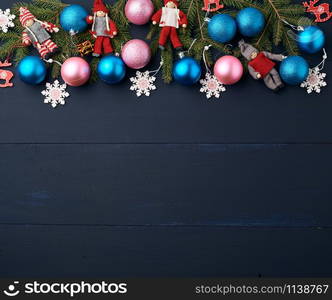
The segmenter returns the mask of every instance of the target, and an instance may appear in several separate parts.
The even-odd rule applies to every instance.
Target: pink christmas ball
[[[242,78],[243,72],[243,67],[241,61],[237,58],[233,56],[227,55],[218,59],[215,64],[214,69],[214,74],[222,84],[231,85],[236,83]]]
[[[140,69],[144,67],[150,62],[151,56],[151,50],[149,46],[145,41],[138,39],[134,39],[129,41],[123,46],[122,51],[122,58],[125,63],[129,68],[136,69]]]
[[[77,57],[73,57],[68,59],[67,59],[63,64],[61,68],[61,74],[62,78],[68,85],[76,87],[84,85],[89,79],[90,78],[91,70],[89,65],[83,58]]]
[[[143,25],[147,23],[150,19],[154,10],[154,8],[153,4],[151,0],[128,0],[128,1],[125,7],[125,14],[129,21],[136,25]]]

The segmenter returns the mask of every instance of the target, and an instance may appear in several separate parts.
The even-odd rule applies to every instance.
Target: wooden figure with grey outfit
[[[52,41],[50,33],[55,33],[59,32],[59,28],[55,25],[49,22],[39,21],[26,7],[22,7],[19,9],[20,13],[20,21],[23,27],[25,28],[22,34],[22,40],[23,46],[29,47],[27,46],[33,45],[39,52],[40,56],[44,59],[50,59],[53,55],[57,54],[60,50],[56,44]]]
[[[86,20],[88,24],[92,24],[92,29],[90,32],[96,40],[95,42],[93,56],[98,57],[104,54],[108,54],[113,53],[113,47],[110,39],[114,38],[118,34],[116,25],[114,21],[110,19],[109,14],[110,12],[102,0],[95,0],[93,9],[94,15],[92,16],[87,16]]]
[[[262,79],[267,87],[273,91],[277,91],[281,89],[284,85],[277,70],[275,69],[276,63],[273,61],[283,61],[286,57],[280,54],[275,54],[265,51],[260,52],[256,48],[249,44],[244,42],[242,39],[239,43],[239,47],[242,55],[249,61],[248,65],[248,69],[250,74],[253,78],[257,80]]]

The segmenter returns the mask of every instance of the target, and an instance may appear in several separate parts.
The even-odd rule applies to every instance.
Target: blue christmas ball
[[[309,66],[306,60],[303,58],[299,56],[290,56],[283,60],[280,66],[280,75],[283,81],[286,83],[290,85],[298,85],[304,81],[308,76],[309,72]]]
[[[325,37],[324,33],[319,27],[315,26],[308,26],[302,31],[298,34],[298,38],[297,42],[299,47],[303,52],[312,54],[317,52],[321,50],[324,46],[325,42]]]
[[[47,69],[45,64],[39,57],[35,56],[27,56],[21,60],[17,68],[19,76],[23,82],[33,85],[37,85],[44,81],[46,77],[47,73]]]
[[[188,85],[192,85],[194,84],[200,79],[201,75],[201,67],[199,63],[194,59],[190,57],[184,57],[176,62],[173,67],[173,77],[175,81],[181,83],[179,84]]]
[[[87,30],[88,26],[86,19],[88,15],[88,13],[85,8],[80,5],[70,5],[63,9],[60,15],[60,23],[62,27],[64,30],[69,32],[72,34],[81,33]]]
[[[242,35],[248,37],[254,37],[258,35],[263,29],[265,25],[265,18],[262,12],[259,10],[255,8],[249,7],[250,8],[245,8],[240,11],[237,16],[236,19],[239,30]]]
[[[114,55],[109,55],[104,57],[100,60],[100,61],[97,68],[98,76],[99,74],[100,79],[109,84],[114,84],[119,82],[125,77],[126,73],[126,68],[124,63],[122,59],[121,58]]]
[[[208,23],[208,33],[209,35],[213,40],[218,42],[223,43],[227,42],[233,39],[236,34],[237,28],[235,20],[230,16],[226,14],[216,14],[218,15],[214,15]]]

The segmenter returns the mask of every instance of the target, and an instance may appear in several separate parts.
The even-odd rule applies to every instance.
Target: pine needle
[[[30,2],[17,2],[12,6],[11,11],[17,16],[19,16],[19,7],[27,7],[40,21],[47,21],[57,25],[61,30],[57,33],[53,33],[51,38],[60,48],[61,52],[52,58],[62,63],[67,58],[80,55],[77,45],[88,40],[94,43],[95,41],[91,34],[87,32],[71,37],[69,33],[60,28],[59,17],[63,9],[68,5],[59,0],[33,0]],[[14,20],[15,28],[7,33],[0,33],[0,40],[1,44],[0,51],[0,60],[4,60],[9,56],[16,64],[27,55],[35,55],[36,51],[32,46],[28,47],[22,47],[22,33],[24,29],[21,24],[18,17]],[[119,34],[112,41],[116,52],[120,52],[123,44],[131,38],[129,31],[129,24],[124,14],[124,8],[127,0],[118,0],[113,6],[109,6],[111,17],[117,25]],[[60,75],[60,66],[57,64],[49,64],[50,71],[52,78],[58,78]],[[91,81],[93,82],[98,79],[96,71],[98,60],[94,58],[91,63],[92,72]]]
[[[246,41],[255,45],[258,49],[271,51],[276,46],[282,46],[290,56],[298,53],[296,41],[288,32],[292,30],[284,24],[283,20],[295,25],[306,26],[312,24],[312,20],[304,17],[305,13],[304,7],[289,0],[221,0],[225,8],[217,12],[227,14],[235,17],[240,9],[251,7],[261,10],[266,19],[266,24],[260,35]],[[210,45],[221,54],[228,54],[241,57],[240,51],[236,45],[223,44],[212,40],[207,33],[206,12],[202,10],[203,0],[181,0],[179,8],[188,16],[188,29],[178,29],[179,37],[186,50],[191,49],[186,54],[202,61],[204,46]],[[13,5],[12,10],[18,16],[20,6],[28,7],[37,18],[41,20],[49,21],[59,26],[59,16],[63,8],[69,5],[57,0],[32,0],[30,3],[18,2]],[[15,28],[5,34],[0,32],[0,60],[4,60],[9,55],[13,55],[13,61],[18,62],[28,54],[35,51],[32,47],[28,48],[16,47],[21,44],[21,36],[23,29],[17,17],[15,23]],[[61,29],[59,33],[53,34],[52,38],[60,47],[62,52],[53,58],[61,62],[70,57],[79,55],[76,45],[88,40],[94,43],[94,38],[87,32],[71,37],[68,32]],[[116,52],[120,52],[124,43],[131,39],[128,21],[124,14],[126,0],[118,0],[113,6],[109,5],[110,11],[110,16],[118,26],[118,35],[112,41]],[[171,45],[168,43],[165,50],[161,54],[163,61],[163,78],[166,83],[172,82],[172,75],[173,61],[176,57]],[[158,51],[158,40],[160,32],[160,26],[151,25],[147,38],[151,43],[152,54],[156,55]],[[98,80],[96,68],[99,60],[94,58],[91,62],[92,73],[91,82]],[[53,77],[59,77],[61,68],[56,64],[51,64],[50,69]],[[163,0],[153,0],[156,11],[163,6]],[[211,55],[208,51],[206,54],[209,66],[213,63]],[[209,17],[213,16],[212,12]]]

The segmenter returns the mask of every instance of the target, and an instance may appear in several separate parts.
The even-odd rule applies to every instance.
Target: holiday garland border
[[[273,47],[282,45],[289,55],[299,54],[295,39],[291,38],[288,33],[289,29],[283,21],[298,25],[308,25],[314,23],[309,19],[304,17],[305,13],[304,7],[298,4],[293,4],[291,0],[222,0],[227,8],[217,13],[225,13],[235,16],[239,9],[247,7],[253,7],[262,11],[266,19],[265,27],[259,36],[249,41],[259,49],[271,51]],[[181,0],[181,8],[188,16],[189,25],[187,29],[179,29],[179,35],[189,55],[202,62],[204,46],[211,45],[219,54],[230,54],[242,58],[239,49],[228,44],[218,43],[209,38],[205,22],[206,14],[202,9],[202,0]],[[15,64],[31,52],[27,47],[20,47],[22,27],[17,17],[14,29],[6,33],[0,33],[0,60],[12,56]],[[21,2],[15,3],[12,9],[13,13],[18,16],[19,7],[23,6],[28,7],[37,18],[48,20],[58,25],[60,12],[68,5],[58,0],[33,0],[28,3]],[[63,51],[53,58],[61,62],[70,57],[79,55],[76,45],[86,41],[94,42],[92,36],[87,32],[72,37],[68,32],[61,29],[53,38]],[[116,52],[120,53],[123,44],[132,38],[128,30],[130,25],[124,14],[126,0],[119,0],[113,5],[107,5],[110,9],[111,18],[117,23],[119,35],[112,40]],[[163,78],[166,83],[172,82],[172,68],[175,57],[172,47],[168,44],[165,51],[162,51],[161,55],[163,62]],[[153,55],[157,55],[158,47],[158,34],[159,28],[152,25],[146,39],[151,40],[151,47]],[[96,69],[99,59],[93,57],[90,61],[92,71],[91,82],[97,81],[98,77]],[[58,78],[60,74],[60,66],[56,64],[50,64],[52,78]],[[206,62],[210,67],[213,63],[213,57],[211,51],[206,51]],[[162,0],[152,0],[156,10],[162,6]]]
[[[288,33],[289,29],[283,21],[300,26],[310,25],[314,22],[305,17],[305,10],[303,6],[298,4],[293,4],[291,0],[224,0],[222,1],[226,8],[216,13],[228,14],[235,17],[239,10],[248,7],[252,7],[258,9],[264,14],[266,21],[264,28],[259,36],[250,40],[249,43],[251,43],[260,50],[265,50],[270,51],[275,47],[282,45],[289,55],[295,55],[299,53],[296,42]],[[230,43],[224,44],[213,41],[208,35],[207,26],[205,19],[213,15],[208,15],[202,9],[202,0],[183,0],[181,3],[181,9],[187,13],[189,24],[188,29],[180,29],[180,38],[186,49],[190,49],[189,54],[202,62],[204,46],[210,45],[219,53],[233,55],[243,60],[242,56],[237,46],[233,47]],[[163,71],[163,78],[166,83],[172,82],[172,66],[174,59],[174,55],[170,44],[162,54],[162,58],[164,62]],[[146,39],[152,40],[151,46],[153,53],[156,53],[158,45],[157,38],[159,29],[152,25]],[[205,53],[207,63],[210,67],[214,63],[211,51]],[[152,0],[157,10],[162,6],[161,0]]]

